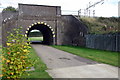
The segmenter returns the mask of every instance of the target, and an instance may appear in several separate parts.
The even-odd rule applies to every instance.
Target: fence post
[[[118,36],[119,35],[115,34],[115,38],[116,42],[115,40],[116,44],[116,51],[118,51]]]

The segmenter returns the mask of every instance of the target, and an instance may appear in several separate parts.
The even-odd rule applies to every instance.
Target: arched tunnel
[[[34,25],[30,28],[29,29],[27,33],[27,38],[29,36],[31,31],[34,30],[38,30],[42,33],[43,39],[43,41],[39,44],[52,45],[53,43],[53,34],[54,36],[52,29],[51,31],[51,27],[50,29],[49,26],[42,24],[38,24]],[[31,42],[33,43],[37,43],[38,44],[40,42]]]

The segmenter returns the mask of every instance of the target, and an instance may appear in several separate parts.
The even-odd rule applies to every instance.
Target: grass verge
[[[98,62],[109,64],[114,66],[118,66],[118,53],[116,52],[112,52],[108,51],[98,50],[86,48],[84,48],[76,46],[59,46],[53,45],[52,47],[65,51],[79,56],[86,58],[91,59]]]
[[[33,41],[43,41],[43,37],[28,37],[28,40]]]
[[[41,79],[45,78],[43,79],[47,80],[52,80],[52,79],[49,75],[45,70],[47,70],[47,68],[45,64],[43,62],[38,56],[33,48],[31,48],[30,51],[30,53],[31,51],[30,56],[32,60],[36,60],[34,64],[36,64],[34,66],[35,70],[33,71],[29,71],[27,72],[31,75],[27,76],[29,75],[23,75],[22,78],[34,78],[35,80],[35,78],[38,79],[38,78]]]
[[[3,75],[2,74],[2,45],[0,45],[0,75]],[[1,80],[1,76],[0,77]]]

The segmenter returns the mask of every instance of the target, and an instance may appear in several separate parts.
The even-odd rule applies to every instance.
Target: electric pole
[[[104,2],[104,0],[102,0],[97,2],[96,2],[93,4],[92,5],[90,1],[88,6],[87,4],[87,8],[83,9],[84,11],[84,16],[89,16],[90,18],[91,12],[92,11],[94,17],[95,15],[95,10],[90,10],[90,8],[94,7],[99,4],[101,3],[101,6]],[[78,16],[80,17],[82,13],[82,9],[78,10]]]
[[[100,0],[102,1],[95,2],[95,3],[91,5],[91,2],[89,2],[89,5],[86,9],[86,11],[89,11],[89,18],[90,16],[90,8],[94,7],[98,4],[101,3],[101,6],[104,2],[104,0]],[[93,14],[95,17],[95,10],[93,10]]]

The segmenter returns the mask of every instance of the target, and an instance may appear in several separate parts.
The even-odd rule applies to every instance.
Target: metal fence
[[[86,40],[86,47],[91,48],[103,50],[115,51],[119,51],[120,53],[120,33],[115,33],[117,34],[89,34],[85,36]]]

